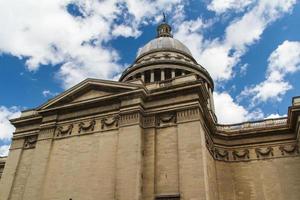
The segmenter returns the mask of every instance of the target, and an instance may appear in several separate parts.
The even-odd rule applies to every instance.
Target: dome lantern
[[[172,37],[171,30],[172,32],[172,29],[170,25],[166,22],[166,18],[164,12],[163,14],[163,21],[157,28],[157,37]]]

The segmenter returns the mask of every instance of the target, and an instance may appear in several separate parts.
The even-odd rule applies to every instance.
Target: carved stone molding
[[[88,123],[80,122],[78,126],[79,127],[78,129],[78,133],[82,133],[84,131],[94,131],[94,129],[96,122],[94,118],[93,120],[92,120]]]
[[[134,113],[124,114],[123,113],[120,117],[120,126],[124,126],[132,124],[140,123],[140,114],[137,112]]]
[[[56,137],[60,137],[67,136],[72,134],[73,126],[73,124],[71,124],[65,127],[61,126],[60,126],[57,128]]]
[[[273,149],[272,147],[268,147],[264,148],[256,148],[255,150],[257,157],[257,158],[261,158],[270,157],[274,156]]]
[[[279,147],[279,151],[280,150],[282,155],[292,155],[299,154],[299,148],[298,144],[293,144],[289,145],[283,145]]]
[[[234,150],[232,151],[232,155],[234,160],[245,160],[250,158],[249,152],[250,153],[248,149],[243,149],[245,150]]]
[[[219,160],[229,160],[229,152],[227,150],[223,149],[222,150],[218,148],[215,148],[214,151],[215,158]]]
[[[176,114],[174,113],[163,113],[165,114],[158,115],[157,118],[157,126],[159,127],[172,125],[176,124]]]
[[[26,149],[35,148],[38,136],[39,135],[33,135],[25,137],[24,145],[24,149]]]
[[[199,114],[199,109],[197,108],[190,108],[192,109],[187,109],[182,111],[178,111],[177,114],[177,118],[178,122],[188,121],[192,120],[199,119],[200,113]]]
[[[156,127],[155,126],[155,116],[146,116],[148,117],[144,117],[143,120],[143,124],[144,128]]]
[[[119,121],[120,117],[119,115],[115,115],[111,117],[108,117],[101,119],[101,128],[102,130],[116,128],[119,126]]]

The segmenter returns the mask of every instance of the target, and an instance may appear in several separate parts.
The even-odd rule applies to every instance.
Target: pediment
[[[73,100],[70,101],[72,102],[77,102],[86,100],[105,96],[114,94],[113,93],[113,92],[102,90],[95,88],[96,89],[91,89],[87,91],[82,94],[75,96],[73,96]]]
[[[139,84],[125,83],[96,79],[86,79],[86,80],[78,84],[66,91],[52,99],[38,108],[38,110],[42,110],[49,109],[66,105],[79,103],[84,102],[95,99],[124,93],[136,90],[141,88],[143,86],[137,85]]]

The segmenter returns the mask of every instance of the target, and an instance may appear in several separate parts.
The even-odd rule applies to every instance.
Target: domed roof
[[[155,39],[154,39],[149,42],[143,47],[142,47],[137,56],[138,57],[149,52],[160,50],[164,50],[166,49],[178,51],[185,53],[191,56],[192,56],[191,52],[190,51],[183,43],[178,40],[171,37],[159,37]]]

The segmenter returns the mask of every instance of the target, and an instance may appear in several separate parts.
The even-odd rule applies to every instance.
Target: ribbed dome
[[[166,49],[173,50],[171,49],[183,52],[191,56],[193,56],[192,55],[189,49],[182,43],[178,40],[171,37],[160,37],[155,39],[154,39],[149,42],[143,47],[142,47],[137,56],[138,57],[144,54],[155,51],[160,50],[164,50]]]

